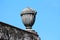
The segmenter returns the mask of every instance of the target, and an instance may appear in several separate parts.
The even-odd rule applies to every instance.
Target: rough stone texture
[[[1,22],[0,23],[0,40],[40,40],[37,34],[32,33],[18,28],[5,23]]]

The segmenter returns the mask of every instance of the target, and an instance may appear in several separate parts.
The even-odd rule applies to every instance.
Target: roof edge
[[[25,32],[33,34],[37,36],[38,36],[38,35],[25,30],[19,28],[11,25],[4,22],[0,22],[0,24],[6,25],[12,27],[13,28],[17,28],[15,29],[21,30]]]

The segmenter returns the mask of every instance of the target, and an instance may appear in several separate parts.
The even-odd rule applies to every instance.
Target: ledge
[[[24,30],[19,28],[6,23],[2,22],[0,22],[1,25],[2,23],[2,26],[6,25],[6,26],[17,29],[27,33],[34,34],[32,35],[39,36],[37,34]]]

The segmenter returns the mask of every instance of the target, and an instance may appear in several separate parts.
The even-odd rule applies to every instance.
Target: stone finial
[[[25,25],[26,29],[27,30],[31,30],[33,25],[35,21],[36,14],[37,12],[31,8],[27,7],[28,8],[23,9],[21,13],[22,20],[24,25]]]

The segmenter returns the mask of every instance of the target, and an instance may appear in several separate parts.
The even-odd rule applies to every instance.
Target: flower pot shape
[[[26,10],[25,8],[23,12],[22,10],[22,15],[21,13],[23,24],[25,25],[26,29],[32,29],[32,27],[35,21],[36,12],[30,8],[26,8]]]

